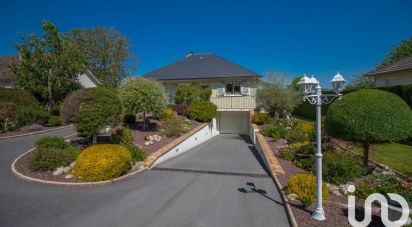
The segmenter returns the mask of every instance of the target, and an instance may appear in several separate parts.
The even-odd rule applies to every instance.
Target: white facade
[[[412,84],[412,70],[406,70],[402,71],[394,72],[383,74],[381,74],[374,76],[374,81],[375,87],[387,87],[392,86],[405,85]]]

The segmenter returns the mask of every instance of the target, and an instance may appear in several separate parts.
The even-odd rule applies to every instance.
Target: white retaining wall
[[[216,123],[216,119],[213,119],[210,123],[203,128],[199,130],[199,131],[192,135],[182,142],[174,147],[156,160],[153,164],[151,168],[165,161],[177,156],[198,145],[210,139],[219,134],[217,130]]]

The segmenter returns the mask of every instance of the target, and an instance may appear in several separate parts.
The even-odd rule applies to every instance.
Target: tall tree
[[[412,56],[412,37],[408,39],[410,40],[402,40],[400,44],[398,46],[394,47],[392,51],[388,54],[382,62],[377,65],[378,67],[383,66],[389,65],[394,63],[402,59],[407,57]]]
[[[130,49],[130,43],[128,38],[113,28],[97,27],[96,28],[74,29],[64,35],[65,39],[72,43],[83,53],[87,60],[87,66],[102,83],[104,86],[113,87],[120,85],[121,81],[127,77],[129,73],[133,74],[136,66],[136,57]]]
[[[258,99],[268,111],[270,111],[274,113],[276,117],[284,117],[290,114],[293,110],[299,103],[299,94],[293,86],[286,86],[284,82],[286,75],[280,74],[270,71],[265,74],[264,79],[267,81],[261,81],[261,85],[257,93],[257,97]]]
[[[34,34],[21,35],[22,42],[15,45],[22,59],[20,63],[13,63],[10,65],[12,70],[18,78],[20,87],[31,92],[40,102],[46,104],[48,111],[51,111],[55,102],[61,99],[73,89],[78,81],[78,74],[84,70],[84,59],[80,51],[73,45],[60,38],[57,27],[49,21],[42,22],[42,28],[44,32],[41,36]]]

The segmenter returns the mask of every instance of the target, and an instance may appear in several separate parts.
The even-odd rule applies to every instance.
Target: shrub
[[[33,155],[29,160],[29,169],[33,171],[43,171],[54,170],[59,167],[68,165],[72,160],[73,156],[64,150],[55,148],[53,147],[47,147],[47,148],[35,150]]]
[[[131,155],[133,163],[139,162],[140,161],[144,161],[146,159],[147,155],[143,150],[136,146],[132,144],[128,144],[124,146],[127,148]]]
[[[132,157],[128,149],[121,145],[107,144],[102,144],[98,145],[93,145],[87,148],[81,152],[77,158],[76,163],[74,167],[75,174],[81,178],[86,181],[100,181],[109,180],[118,177],[123,174],[127,172],[131,167]]]
[[[36,148],[39,150],[41,150],[49,148],[53,148],[61,150],[63,150],[69,146],[67,142],[63,139],[65,138],[54,136],[45,136],[37,141],[36,144]]]
[[[115,144],[132,144],[133,142],[133,135],[130,129],[124,128],[120,128],[122,129],[117,129],[113,134],[112,132],[111,138],[111,142]]]
[[[274,120],[269,114],[265,113],[255,113],[252,119],[252,123],[254,123],[258,125],[268,124],[269,123],[273,123],[273,124],[275,123]]]
[[[293,151],[289,151],[288,150],[280,152],[278,156],[279,156],[279,158],[290,161],[293,161],[295,158],[295,153]]]
[[[193,104],[189,107],[187,111],[187,115],[192,119],[194,119],[201,122],[208,122],[210,121],[216,116],[217,112],[217,106],[214,104],[208,101],[200,101]]]
[[[16,125],[19,127],[32,124],[40,124],[45,125],[48,121],[49,117],[50,117],[46,110],[43,109],[38,106],[28,105],[30,106],[21,107],[17,110],[16,115]]]
[[[200,89],[192,86],[181,86],[176,89],[175,99],[175,103],[180,104],[189,104],[189,105],[199,101],[209,101],[210,96],[212,92],[210,87]]]
[[[288,132],[287,128],[281,125],[269,125],[262,128],[262,132],[265,136],[270,137],[272,137],[273,140],[277,140],[283,138],[285,138]]]
[[[114,90],[108,88],[96,87],[98,88],[86,89],[93,94],[93,103],[88,103],[86,102],[80,105],[80,113],[77,125],[75,125],[76,131],[83,135],[88,136],[93,138],[93,143],[96,143],[97,137],[101,129],[105,126],[113,126],[119,123],[121,115],[122,110],[121,105]]]
[[[61,122],[59,117],[57,116],[52,115],[48,120],[46,125],[50,127],[59,126],[61,125]]]
[[[187,108],[188,110],[188,105],[186,104],[175,104],[177,105],[173,106],[173,111],[175,111],[178,115],[183,116],[187,115],[186,114]]]
[[[310,206],[315,199],[316,197],[316,177],[310,174],[300,173],[302,174],[297,174],[291,177],[288,182],[287,187],[286,189],[287,193],[295,193],[305,206]],[[327,187],[325,183],[322,183],[322,198],[325,202],[327,200],[329,192],[329,188]]]
[[[28,92],[23,90],[4,88],[0,88],[0,103],[5,102],[12,102],[18,109],[18,107],[34,105],[38,105],[38,103],[34,96],[33,96]]]
[[[298,158],[302,159],[309,158],[314,156],[316,152],[316,147],[311,144],[305,144],[296,149],[295,154]]]
[[[187,120],[183,117],[175,115],[174,116],[166,119],[162,122],[162,129],[164,130],[164,134],[168,136],[178,136],[188,131],[188,124]]]
[[[172,108],[168,107],[167,107],[164,112],[162,117],[165,118],[169,118],[174,116],[175,114]]]
[[[77,123],[80,113],[80,107],[82,103],[92,102],[93,98],[91,97],[92,95],[89,89],[79,89],[69,94],[65,99],[61,107],[60,114],[61,119],[63,123],[68,124],[73,123]]]
[[[329,135],[351,141],[362,143],[364,150],[364,165],[368,166],[368,160],[370,145],[374,143],[391,142],[411,138],[412,136],[412,112],[406,103],[399,97],[391,93],[384,91],[372,89],[363,89],[349,93],[343,96],[341,100],[336,101],[332,103],[328,110],[325,122],[325,127]]]
[[[304,134],[304,133],[299,130],[295,128],[293,129],[288,131],[286,138],[289,143],[300,143],[304,142],[308,140],[308,136]]]
[[[64,149],[65,151],[66,152],[71,155],[73,161],[74,160],[75,160],[80,153],[82,151],[78,148],[73,146],[68,146]]]
[[[359,177],[366,172],[364,168],[363,168],[361,164],[356,158],[349,155],[338,152],[324,152],[323,167],[323,177],[325,181],[334,184],[343,184],[348,182]]]
[[[123,117],[123,123],[130,124],[132,124],[136,122],[136,115],[131,113],[125,113]]]

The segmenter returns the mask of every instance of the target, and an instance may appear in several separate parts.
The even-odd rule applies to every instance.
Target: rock
[[[143,144],[146,146],[149,146],[151,143],[151,141],[147,141]]]
[[[74,162],[71,162],[69,166],[72,168],[75,166],[76,162],[77,161],[72,161]]]
[[[64,173],[68,173],[72,168],[69,166],[65,167],[64,166],[63,171]]]
[[[330,191],[331,194],[336,195],[341,195],[340,191],[340,187],[335,185],[329,184],[326,185],[329,187]]]
[[[66,179],[70,179],[74,177],[74,175],[69,174],[65,176]]]
[[[286,196],[289,201],[294,201],[298,199],[298,197],[295,193],[291,193]]]
[[[64,172],[63,171],[63,167],[59,167],[52,173],[54,176],[58,176],[63,174]]]
[[[133,167],[132,169],[135,170],[141,169],[145,167],[145,162],[136,162],[136,163]]]
[[[153,141],[149,141],[149,143],[150,145],[154,144],[154,141],[152,140]]]
[[[165,135],[163,135],[163,138],[167,138],[167,136]]]
[[[148,140],[151,141],[153,141],[154,137],[153,139],[153,136],[149,135],[151,136],[148,136]]]

